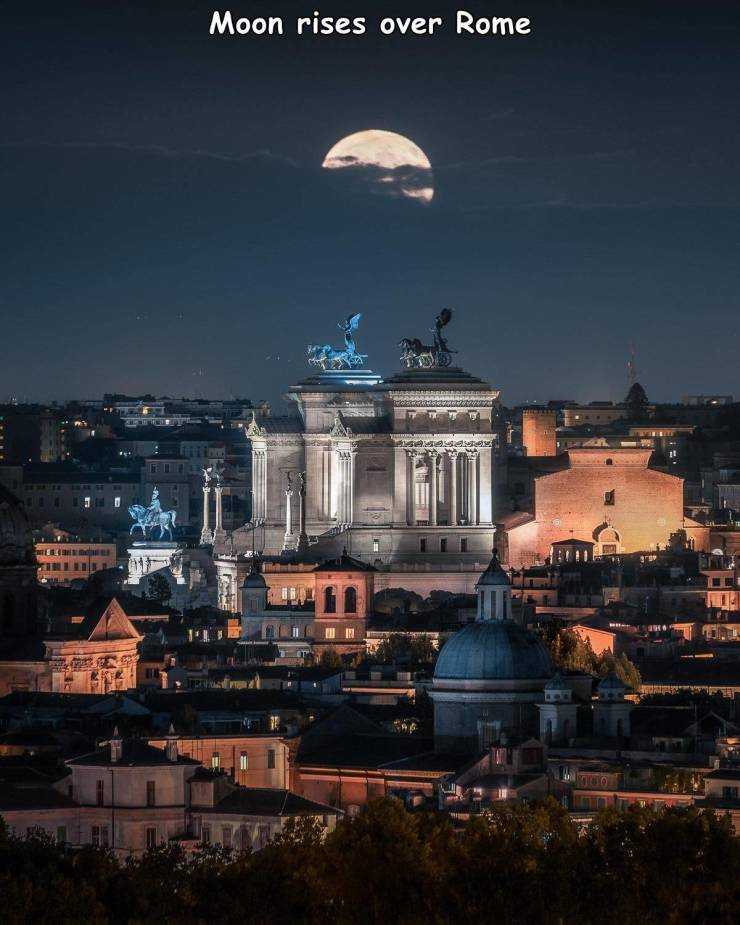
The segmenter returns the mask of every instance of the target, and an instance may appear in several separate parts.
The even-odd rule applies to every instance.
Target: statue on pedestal
[[[362,367],[367,355],[358,354],[355,343],[353,333],[358,328],[361,317],[361,312],[348,316],[345,322],[339,324],[338,327],[344,332],[345,344],[344,350],[339,350],[327,345],[308,345],[307,352],[309,365],[318,366],[324,371],[328,369],[354,369]]]
[[[446,339],[442,334],[442,329],[448,325],[452,317],[452,312],[451,308],[445,308],[437,315],[433,330],[433,345],[424,344],[419,338],[404,338],[398,343],[401,350],[401,364],[407,368],[422,368],[447,367],[451,365],[453,351],[449,347]]]
[[[158,488],[154,487],[150,505],[145,508],[141,505],[135,504],[128,507],[129,514],[134,521],[130,529],[131,536],[136,528],[140,529],[145,538],[147,531],[159,527],[160,533],[158,539],[163,540],[166,531],[169,535],[169,540],[173,539],[172,527],[176,525],[176,510],[163,511],[161,505]]]

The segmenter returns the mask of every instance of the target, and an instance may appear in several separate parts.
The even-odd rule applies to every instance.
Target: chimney
[[[167,734],[165,749],[167,759],[171,762],[177,763],[178,759],[178,746],[177,739],[173,724],[171,723]]]
[[[110,761],[113,763],[117,763],[121,761],[123,748],[123,741],[119,734],[118,727],[115,725],[114,730],[109,742],[110,746]]]

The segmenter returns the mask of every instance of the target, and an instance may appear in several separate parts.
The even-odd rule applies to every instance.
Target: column
[[[473,450],[468,453],[468,486],[469,490],[468,511],[468,521],[472,526],[478,523],[478,498],[477,475],[477,451]]]
[[[492,466],[492,448],[490,445],[481,447],[479,455],[478,480],[478,497],[479,501],[478,516],[478,524],[483,525],[491,525],[493,516],[492,493],[493,489]]]
[[[458,459],[458,451],[449,449],[447,453],[449,461],[450,471],[449,496],[449,522],[451,526],[456,526],[458,522],[458,481],[457,477]]]
[[[356,449],[352,448],[349,452],[347,461],[348,477],[348,524],[352,525],[354,520],[354,490],[355,468]]]
[[[438,454],[436,450],[433,450],[428,453],[429,463],[429,522],[431,526],[436,526],[438,518],[437,514],[438,500],[437,468]]]
[[[212,536],[210,528],[210,485],[207,483],[203,485],[204,504],[203,505],[203,523],[200,540],[200,545],[209,545],[212,541]]]
[[[253,470],[252,474],[253,490],[253,508],[252,519],[256,522],[261,522],[265,520],[267,511],[267,496],[266,461],[266,447],[255,447],[253,442]]]
[[[299,473],[299,481],[300,485],[299,492],[299,534],[297,548],[299,552],[303,552],[308,549],[309,545],[308,537],[306,531],[306,486],[305,482],[306,472]]]
[[[214,534],[219,536],[223,534],[222,519],[222,486],[218,484],[214,487],[215,497],[215,529]]]
[[[407,455],[405,449],[397,443],[393,449],[394,464],[393,473],[393,524],[398,525],[404,525],[408,523],[408,484],[409,480]]]
[[[407,469],[408,487],[407,492],[408,506],[407,504],[408,514],[407,521],[410,526],[416,525],[416,493],[415,484],[416,454],[414,451],[408,451],[407,458]]]
[[[286,518],[283,548],[285,550],[292,548],[293,529],[292,528],[292,508],[291,501],[293,493],[293,489],[289,487],[285,489],[286,505]]]

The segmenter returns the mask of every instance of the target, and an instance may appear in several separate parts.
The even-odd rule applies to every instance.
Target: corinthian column
[[[414,526],[416,523],[416,489],[415,485],[416,465],[416,453],[413,451],[408,451],[407,456],[407,476],[408,488],[407,497],[408,501],[407,510],[407,518],[409,525]]]
[[[204,498],[203,509],[203,523],[200,540],[200,545],[209,545],[212,541],[212,536],[210,528],[210,485],[207,481],[203,486],[203,494]]]
[[[468,520],[471,525],[478,524],[478,508],[477,451],[473,450],[468,453],[468,468],[469,478],[468,482],[469,488],[469,500],[468,504],[469,512]]]
[[[437,451],[433,450],[428,453],[429,459],[429,523],[433,526],[437,525],[438,490],[437,477],[437,465],[438,455]]]
[[[458,452],[455,450],[448,450],[447,454],[449,459],[450,471],[449,498],[449,522],[451,526],[456,526],[458,522]]]
[[[220,537],[223,535],[222,516],[222,486],[218,484],[214,487],[215,497],[215,521],[214,536]]]

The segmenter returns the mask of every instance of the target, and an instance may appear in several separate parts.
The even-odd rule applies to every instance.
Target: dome
[[[247,589],[265,589],[267,586],[265,580],[260,571],[258,562],[254,561],[250,570],[243,582],[242,588]]]
[[[35,564],[35,558],[33,540],[27,516],[20,501],[6,488],[0,484],[0,564]]]
[[[545,686],[545,690],[551,690],[555,691],[570,690],[569,686],[565,680],[563,674],[558,670],[551,679]]]
[[[541,680],[551,678],[553,674],[553,667],[545,646],[536,636],[510,620],[475,621],[454,634],[443,647],[438,658],[434,674],[435,680],[501,681],[506,680]]]
[[[488,566],[481,576],[476,584],[476,588],[485,587],[509,587],[511,583],[508,576],[501,566],[496,552],[494,550],[494,554]]]

